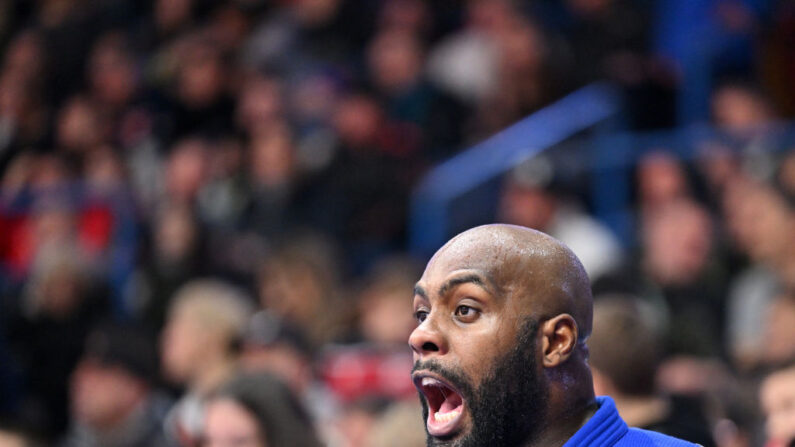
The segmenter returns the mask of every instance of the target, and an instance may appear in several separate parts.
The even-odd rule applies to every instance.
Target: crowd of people
[[[406,339],[416,324],[408,299],[425,263],[406,252],[410,193],[420,178],[434,165],[591,81],[607,80],[620,87],[631,130],[664,129],[681,122],[676,106],[687,72],[666,39],[665,2],[621,0],[449,0],[223,0],[0,0],[0,445],[125,446],[271,445],[412,446],[426,443]],[[519,165],[502,179],[496,215],[484,218],[540,229],[564,241],[581,258],[591,278],[596,306],[591,358],[597,392],[613,396],[624,420],[710,446],[787,446],[795,440],[795,206],[795,152],[770,138],[795,113],[792,64],[792,1],[707,1],[703,19],[723,39],[715,39],[709,123],[743,144],[694,146],[687,157],[663,147],[645,150],[634,169],[632,206],[638,237],[623,241],[589,212],[588,191],[558,184],[554,164],[541,157]]]

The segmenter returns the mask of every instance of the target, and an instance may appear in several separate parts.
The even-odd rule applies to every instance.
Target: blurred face
[[[651,217],[646,229],[647,267],[656,280],[666,285],[681,284],[687,283],[699,275],[706,265],[711,248],[712,229],[710,220],[705,211],[697,206],[686,203],[674,205],[662,211],[658,215]]]
[[[415,321],[405,310],[405,294],[403,290],[382,290],[374,291],[377,295],[366,297],[362,311],[361,328],[362,332],[369,340],[379,343],[395,344],[403,343],[412,331],[415,325]]]
[[[421,52],[418,44],[411,35],[401,32],[385,32],[376,38],[369,49],[369,64],[376,84],[381,88],[387,91],[399,90],[411,86],[418,78],[421,67]]]
[[[343,99],[338,107],[334,115],[335,123],[335,127],[341,138],[345,143],[355,147],[364,146],[372,143],[376,137],[381,119],[381,111],[379,107],[372,98],[362,95],[358,95]]]
[[[262,280],[260,284],[260,292],[261,304],[279,315],[295,322],[303,322],[310,323],[317,315],[318,307],[323,301],[326,292],[318,277],[312,272],[311,268],[299,262],[282,262],[277,259],[268,262],[263,269]]]
[[[136,76],[133,63],[129,55],[117,47],[107,45],[96,49],[91,59],[89,75],[93,91],[102,102],[116,106],[121,106],[131,99],[136,89]]]
[[[519,285],[507,280],[513,272],[491,253],[497,249],[484,250],[480,248],[466,252],[445,248],[432,259],[417,285],[414,300],[414,312],[419,324],[409,338],[415,362],[412,378],[420,394],[429,446],[444,445],[467,446],[496,445],[519,445],[532,437],[537,428],[537,421],[542,420],[546,398],[536,365],[537,322],[522,307],[517,293],[505,293]],[[518,418],[520,414],[530,416]]]
[[[163,333],[162,346],[162,361],[166,376],[178,383],[183,383],[189,380],[196,373],[196,369],[200,366],[202,358],[206,353],[208,339],[207,334],[200,324],[185,311],[178,309],[168,321]]]
[[[760,392],[761,405],[766,417],[766,429],[769,442],[765,446],[776,447],[787,447],[795,438],[795,369],[791,369],[773,374],[763,382]]]
[[[529,187],[508,183],[500,198],[499,210],[500,220],[506,223],[519,225],[543,231],[551,222],[555,212],[555,205],[553,195],[546,193],[542,188]]]
[[[59,115],[57,125],[57,139],[60,146],[66,149],[74,151],[84,151],[91,148],[100,142],[101,134],[99,120],[95,109],[90,106],[87,102],[77,99],[68,103]]]
[[[223,92],[225,73],[220,57],[214,50],[208,47],[199,46],[189,50],[180,69],[177,89],[181,100],[188,106],[199,108],[208,106],[220,96]]]
[[[251,146],[251,170],[252,176],[257,183],[264,186],[278,186],[287,183],[292,172],[293,158],[293,149],[290,135],[285,131],[253,139]]]
[[[638,169],[638,178],[640,194],[644,206],[652,207],[660,205],[682,197],[686,192],[687,188],[686,181],[682,167],[674,158],[664,154],[653,154],[642,161]]]
[[[75,370],[71,380],[71,402],[73,415],[79,421],[91,427],[98,429],[109,429],[119,425],[125,421],[142,397],[145,391],[145,387],[142,382],[119,367],[108,365],[104,365],[95,360],[88,359],[82,361]]]
[[[206,408],[204,427],[204,438],[203,447],[267,447],[267,443],[259,429],[255,418],[250,412],[238,403],[230,399],[223,398],[212,401]]]
[[[207,158],[204,143],[196,140],[186,140],[181,142],[174,148],[166,169],[165,178],[169,195],[178,200],[191,200],[197,193],[205,181],[207,173]]]
[[[772,117],[769,109],[765,103],[753,93],[742,88],[732,87],[724,87],[715,94],[712,100],[712,106],[714,119],[718,125],[727,129],[740,131],[751,130],[769,121]]]

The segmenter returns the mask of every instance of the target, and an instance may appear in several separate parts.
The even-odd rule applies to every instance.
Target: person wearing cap
[[[162,429],[162,420],[171,403],[157,391],[154,382],[157,372],[157,360],[154,343],[139,331],[129,327],[114,325],[103,325],[92,331],[87,339],[84,353],[71,377],[70,389],[71,403],[71,424],[67,433],[60,443],[60,447],[130,447],[147,446],[156,447],[168,445]]]

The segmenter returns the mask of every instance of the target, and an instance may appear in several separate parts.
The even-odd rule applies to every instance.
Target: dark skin
[[[592,303],[589,281],[580,263],[567,247],[545,234],[522,227],[506,225],[488,225],[466,231],[450,241],[435,254],[415,288],[414,311],[419,323],[409,339],[416,363],[431,362],[462,372],[472,384],[480,384],[496,362],[516,345],[523,322],[532,317],[540,324],[534,339],[535,373],[547,396],[536,416],[539,429],[522,443],[527,446],[547,446],[562,445],[583,425],[596,409],[591,375],[587,362],[586,340],[591,331]],[[472,429],[473,422],[464,402],[460,418],[446,427],[439,439],[454,440],[465,437]],[[424,374],[421,368],[413,374],[416,383]]]

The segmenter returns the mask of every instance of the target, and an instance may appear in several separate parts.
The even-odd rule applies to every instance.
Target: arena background
[[[598,385],[626,402],[665,402],[665,421],[636,421],[709,446],[783,446],[795,439],[795,420],[777,397],[795,396],[795,132],[795,2],[784,0],[222,0],[0,0],[0,445],[96,445],[96,427],[126,418],[132,403],[169,445],[195,445],[202,432],[201,400],[240,374],[269,372],[284,380],[306,409],[319,439],[329,446],[424,445],[424,432],[409,372],[412,357],[405,341],[415,324],[410,307],[411,290],[429,256],[457,231],[488,222],[509,222],[543,230],[565,241],[583,260],[593,285],[598,317],[591,353]],[[790,372],[766,398],[759,388],[774,371]]]

